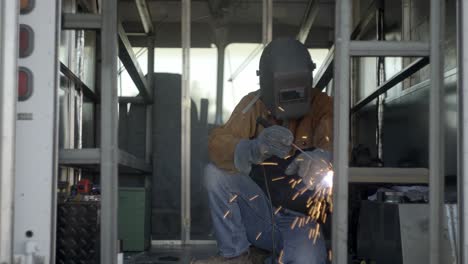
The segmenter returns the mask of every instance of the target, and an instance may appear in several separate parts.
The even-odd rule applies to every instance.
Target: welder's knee
[[[316,264],[325,264],[326,260],[323,250],[320,246],[316,247],[317,246],[311,246],[309,242],[308,244],[305,240],[305,243],[297,248],[293,249],[294,251],[293,255],[288,263],[295,264],[301,264],[305,263]]]
[[[325,264],[327,257],[325,242],[322,235],[321,235],[315,239],[309,239],[307,231],[311,228],[315,228],[315,224],[310,223],[308,226],[301,228],[297,228],[291,231],[289,235],[286,235],[286,239],[284,242],[284,254],[285,259],[284,263],[297,264],[301,264],[305,263],[310,264]]]
[[[225,185],[226,177],[225,172],[218,168],[214,165],[210,163],[205,167],[204,176],[204,185],[207,191],[210,192],[214,192],[220,190]]]

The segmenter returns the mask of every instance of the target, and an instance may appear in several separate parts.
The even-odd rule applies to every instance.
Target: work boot
[[[250,257],[248,252],[247,252],[237,257],[229,258],[228,258],[220,256],[214,256],[206,259],[200,260],[194,260],[190,263],[193,264],[253,264]]]

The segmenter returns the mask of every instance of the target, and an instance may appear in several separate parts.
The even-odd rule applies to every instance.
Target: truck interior
[[[313,75],[313,87],[334,98],[333,199],[334,208],[324,228],[329,263],[391,264],[428,263],[467,263],[466,220],[466,148],[464,138],[464,75],[466,61],[464,31],[468,29],[468,4],[461,0],[70,0],[12,0],[0,5],[0,80],[3,89],[0,93],[0,237],[0,263],[112,263],[147,264],[190,263],[192,259],[217,255],[217,250],[203,178],[208,163],[208,138],[212,129],[225,123],[239,101],[247,94],[259,89],[257,72],[262,49],[273,39],[294,38],[306,45],[316,66]]]

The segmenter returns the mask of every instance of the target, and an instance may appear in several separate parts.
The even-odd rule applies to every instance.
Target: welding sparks
[[[252,197],[248,200],[252,201],[259,197],[259,195],[256,195]]]
[[[299,219],[299,217],[296,217],[292,224],[291,225],[291,229],[292,231],[295,227]]]
[[[258,240],[262,234],[262,232],[259,232],[256,237],[256,240]]]
[[[261,163],[260,164],[260,165],[267,166],[276,166],[279,164],[275,162],[263,162]]]
[[[282,208],[282,206],[280,206],[275,210],[274,215],[277,215],[280,211]]]
[[[284,254],[284,250],[281,250],[278,260],[278,263],[280,264],[284,264],[282,260]]]
[[[302,139],[307,139],[309,137],[305,136],[302,136]]]
[[[229,210],[227,211],[226,212],[223,217],[224,219],[228,218],[226,217],[232,212]]]
[[[285,179],[285,176],[280,176],[282,177],[277,177],[272,179],[272,182],[281,180]]]
[[[229,201],[229,203],[233,203],[237,198],[238,196],[236,193]]]

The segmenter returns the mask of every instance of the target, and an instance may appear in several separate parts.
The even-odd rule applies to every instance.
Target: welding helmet
[[[263,51],[260,59],[258,75],[260,80],[260,98],[274,117],[279,120],[284,120],[301,118],[309,111],[312,83],[312,72],[316,68],[307,49],[302,43],[294,39],[277,39],[268,44]]]

